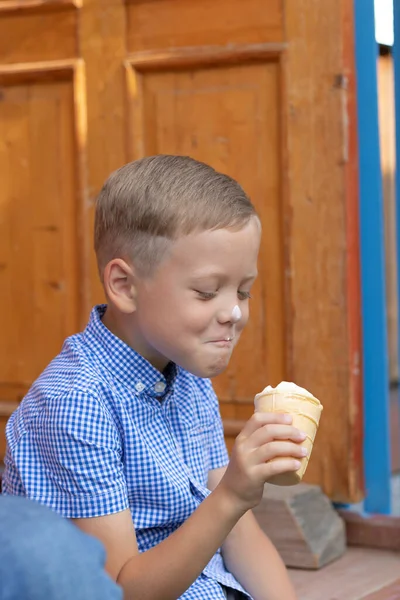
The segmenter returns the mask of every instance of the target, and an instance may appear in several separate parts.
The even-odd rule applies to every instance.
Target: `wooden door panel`
[[[283,269],[282,212],[280,175],[281,167],[280,153],[281,133],[279,114],[280,94],[280,63],[277,57],[258,64],[217,65],[212,68],[195,68],[176,71],[147,71],[140,76],[142,116],[132,115],[132,122],[142,120],[144,124],[141,140],[145,154],[166,153],[189,155],[209,163],[239,180],[254,201],[265,228],[259,262],[262,275],[255,285],[251,302],[251,318],[227,371],[214,381],[223,409],[223,414],[233,419],[248,418],[253,411],[253,398],[268,382],[277,384],[285,375],[285,339]],[[240,417],[236,410],[238,404],[243,405]],[[137,111],[137,103],[133,103],[130,110]],[[224,405],[233,402],[232,408]]]
[[[266,3],[259,0],[220,0],[216,2],[212,0],[193,1],[189,0],[127,0],[127,44],[129,52],[145,51],[159,49],[186,47],[219,46],[237,44],[254,44],[264,42],[266,38],[271,42],[280,42],[283,37],[283,13],[281,0],[270,0]]]
[[[59,350],[65,336],[78,328],[77,212],[77,183],[75,175],[74,104],[72,80],[51,82],[23,83],[3,87],[0,108],[1,135],[0,140],[1,216],[0,245],[0,287],[2,291],[2,314],[8,317],[4,320],[0,345],[0,395],[4,384],[9,395],[9,385],[28,385]]]
[[[0,2],[0,64],[13,62],[18,63],[66,59],[75,56],[77,51],[76,31],[77,25],[77,11],[72,2],[63,4],[53,3],[60,9],[51,11],[45,2],[35,7],[26,7],[21,3]]]

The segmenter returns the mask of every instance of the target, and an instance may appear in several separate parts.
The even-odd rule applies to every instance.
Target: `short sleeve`
[[[16,470],[26,496],[48,506],[67,518],[85,518],[111,514],[129,508],[128,497],[122,458],[123,454],[118,428],[105,408],[97,398],[84,392],[74,391],[63,396],[46,401],[36,418],[30,422],[21,435],[14,436],[15,442],[9,447],[8,456],[12,466],[9,480],[12,481],[12,469]],[[19,423],[14,423],[15,428],[21,428],[24,416],[23,412],[18,415]]]

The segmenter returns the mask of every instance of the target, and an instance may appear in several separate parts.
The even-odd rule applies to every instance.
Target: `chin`
[[[186,369],[193,374],[198,377],[205,378],[212,378],[217,376],[223,372],[227,367],[230,361],[225,359],[215,363],[207,365],[196,365],[191,368]]]
[[[224,365],[223,367],[219,368],[210,369],[208,373],[205,377],[209,378],[213,378],[216,377],[221,374],[225,371],[228,365]]]
[[[193,360],[190,360],[189,352],[185,357],[181,356],[179,358],[183,360],[174,360],[178,365],[195,376],[202,378],[212,378],[217,376],[223,372],[228,366],[231,358],[232,352],[224,352],[217,355],[210,356],[210,354],[201,356],[193,356]]]

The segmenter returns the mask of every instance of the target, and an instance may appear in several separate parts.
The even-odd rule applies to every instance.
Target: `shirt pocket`
[[[190,429],[187,433],[187,445],[188,451],[186,461],[195,479],[202,485],[206,487],[207,485],[208,474],[210,467],[210,451],[212,442],[213,422],[209,422],[207,423],[198,423],[195,427]]]

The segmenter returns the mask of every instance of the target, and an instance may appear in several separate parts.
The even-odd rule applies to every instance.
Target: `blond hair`
[[[190,233],[225,228],[242,229],[256,213],[252,203],[239,184],[232,178],[215,170],[210,166],[186,156],[156,155],[128,163],[110,175],[97,198],[95,217],[95,248],[99,270],[101,277],[107,263],[116,257],[129,258],[141,275],[149,275],[159,263],[173,240]]]

